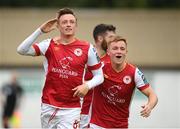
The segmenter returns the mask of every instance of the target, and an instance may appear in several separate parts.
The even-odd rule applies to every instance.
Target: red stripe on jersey
[[[101,63],[100,61],[98,64],[92,66],[88,66],[88,70],[93,71],[91,70],[96,70],[100,68],[102,64]]]
[[[138,88],[138,89],[142,91],[143,90],[149,87],[151,85],[147,84],[143,86]]]
[[[37,56],[41,55],[40,54],[40,50],[39,47],[35,44],[33,44],[33,48],[34,48]]]

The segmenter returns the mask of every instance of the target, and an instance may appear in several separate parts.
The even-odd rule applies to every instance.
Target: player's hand
[[[145,118],[149,117],[152,109],[151,108],[148,104],[142,106],[141,105],[142,109],[140,113],[142,117],[147,117]]]
[[[88,85],[85,83],[83,84],[78,86],[71,90],[75,91],[73,95],[73,97],[79,96],[77,97],[83,97],[88,93],[89,89]]]
[[[50,20],[49,20],[44,23],[40,26],[41,31],[45,33],[47,33],[57,28],[56,26],[57,24],[57,19],[55,18]]]

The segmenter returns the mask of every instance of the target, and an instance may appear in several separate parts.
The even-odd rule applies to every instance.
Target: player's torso
[[[131,68],[131,66],[127,64],[127,65],[124,70],[118,73],[113,70],[109,62],[103,67],[103,71],[105,80],[102,86],[102,89],[101,94],[104,98],[110,105],[112,104],[118,107],[120,106],[121,107],[127,105],[129,105],[130,99],[135,87],[134,79],[135,69],[133,68]]]
[[[47,61],[48,66],[47,68],[47,72],[45,86],[43,90],[43,95],[44,99],[48,99],[52,97],[52,100],[47,100],[51,103],[50,101],[54,101],[52,103],[60,102],[61,103],[56,105],[62,105],[61,102],[70,101],[76,101],[80,99],[78,98],[73,98],[73,93],[72,89],[77,86],[81,84],[82,84],[82,79],[84,71],[85,65],[87,62],[88,56],[89,44],[85,43],[78,40],[72,43],[67,45],[60,44],[56,45],[53,41],[52,39],[51,42],[45,54]]]
[[[132,95],[135,87],[134,78],[135,68],[130,65],[127,65],[125,69],[119,73],[115,72],[112,68],[110,63],[105,63],[105,65],[103,68],[104,77],[105,79],[103,84],[98,87],[95,88],[94,93],[94,97],[97,98],[93,100],[93,117],[92,122],[96,122],[94,123],[97,124],[104,125],[104,127],[118,127],[122,124],[127,124],[127,120],[129,116],[129,107],[131,100]],[[122,123],[119,121],[125,121],[124,123],[122,122]],[[110,123],[108,122],[111,121]]]

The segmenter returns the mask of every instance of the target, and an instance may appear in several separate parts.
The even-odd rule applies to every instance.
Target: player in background
[[[136,88],[138,88],[148,99],[147,103],[141,106],[143,108],[140,112],[141,116],[144,117],[149,117],[152,110],[155,106],[156,105],[158,100],[156,95],[150,85],[147,81],[142,72],[135,66],[127,62],[126,58],[128,50],[127,49],[127,43],[125,39],[121,37],[117,36],[114,39],[108,43],[108,48],[107,52],[110,57],[110,62],[105,62],[103,69],[104,77],[105,78],[104,83],[103,83],[99,86],[95,88],[94,89],[94,97],[92,105],[92,111],[90,123],[90,128],[94,129],[99,128],[128,128],[128,120],[129,114],[130,104],[132,100],[132,96],[135,89]]]
[[[70,8],[64,8],[59,10],[57,14],[57,18],[48,21],[43,24],[27,38],[19,45],[17,50],[19,54],[23,55],[38,56],[45,56],[44,67],[46,75],[46,79],[42,93],[41,120],[42,128],[56,128],[63,129],[78,128],[79,124],[81,107],[80,106],[80,97],[83,97],[89,90],[103,82],[104,79],[102,71],[101,64],[98,59],[97,53],[94,47],[90,43],[80,40],[75,37],[75,34],[77,26],[77,19],[74,13]],[[60,31],[60,35],[54,38],[47,39],[39,43],[35,43],[37,39],[41,34],[50,32],[56,28]],[[84,78],[85,68],[86,64],[88,66],[93,74],[93,78],[89,81],[83,82]]]
[[[99,57],[102,62],[110,61],[109,57],[106,53],[107,47],[107,42],[108,42],[115,36],[115,32],[116,28],[112,25],[106,24],[99,24],[94,28],[93,32],[93,36],[95,43],[95,47],[97,51]],[[83,102],[81,111],[81,115],[80,128],[85,128],[89,126],[89,121],[90,119],[89,112],[92,99],[93,90],[89,90],[87,95],[83,98]],[[88,69],[85,75],[85,80],[88,80],[92,78],[92,74]]]
[[[95,27],[93,31],[93,36],[95,43],[95,47],[97,51],[99,57],[104,61],[108,61],[109,59],[109,57],[106,52],[107,50],[107,42],[109,42],[115,35],[116,31],[116,27],[110,24],[99,24],[96,26]]]
[[[22,97],[24,93],[24,91],[22,87],[19,83],[17,79],[17,75],[18,74],[14,73],[11,75],[11,79],[6,85],[5,83],[2,87],[0,97],[1,95],[2,107],[3,111],[2,116],[2,124],[3,128],[14,128],[14,126],[18,126],[15,128],[18,128],[20,123],[13,123],[16,125],[12,125],[11,120],[14,117],[15,120],[20,122],[20,118],[18,118],[16,114],[19,113],[20,115],[20,112],[18,112],[19,108],[19,107],[21,104]]]

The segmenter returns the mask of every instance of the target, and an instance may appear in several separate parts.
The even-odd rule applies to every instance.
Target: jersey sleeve
[[[33,48],[34,48],[37,56],[41,55],[45,55],[46,52],[50,44],[51,39],[47,39],[45,40],[44,40],[39,43],[35,43],[33,44]]]
[[[101,66],[100,58],[99,57],[96,50],[93,46],[93,45],[90,44],[90,47],[88,53],[88,62],[87,60],[88,69],[92,71],[93,70],[99,69]]]
[[[143,90],[147,88],[148,86],[149,88],[149,84],[144,75],[138,68],[136,68],[135,73],[135,77],[134,81],[135,79],[135,84],[138,89],[142,91]]]

